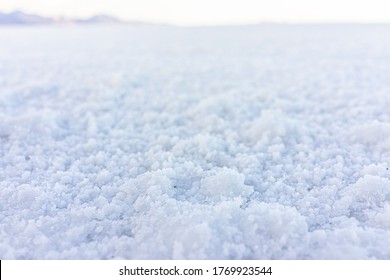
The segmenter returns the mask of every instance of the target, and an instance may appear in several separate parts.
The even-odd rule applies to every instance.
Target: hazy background
[[[389,1],[385,0],[268,0],[136,0],[26,0],[0,0],[0,11],[7,12],[18,10],[53,17],[88,17],[95,14],[109,14],[125,20],[134,20],[158,23],[165,23],[181,25],[213,25],[236,24],[247,24],[263,22],[354,22],[368,23],[377,22],[390,22]]]

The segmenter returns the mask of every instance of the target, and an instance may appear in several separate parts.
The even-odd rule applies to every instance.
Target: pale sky
[[[212,25],[235,24],[246,24],[264,22],[383,22],[390,22],[390,0],[0,0],[0,11],[7,12],[15,10],[21,10],[25,12],[57,17],[61,16],[68,17],[86,17],[100,13],[109,14],[127,20],[136,20],[159,23],[166,23],[182,25]]]

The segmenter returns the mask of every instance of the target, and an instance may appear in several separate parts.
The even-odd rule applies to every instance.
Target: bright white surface
[[[10,11],[18,9],[28,12],[32,12],[49,16],[87,17],[100,13],[108,13],[129,20],[136,20],[184,25],[211,25],[256,23],[265,21],[278,22],[390,22],[389,12],[390,4],[387,0],[274,0],[143,0],[112,0],[108,1],[84,0],[9,0],[0,2],[0,10]]]
[[[0,259],[109,259],[114,258],[157,259],[390,259],[390,120],[389,109],[390,51],[389,26],[311,26],[266,25],[257,27],[235,28],[93,27],[50,27],[0,28],[0,65]]]

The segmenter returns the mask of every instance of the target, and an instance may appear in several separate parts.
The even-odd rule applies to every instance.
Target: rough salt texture
[[[0,27],[0,259],[350,259],[390,259],[390,113],[390,25],[323,25],[313,26],[264,25],[251,27],[187,28],[131,26],[90,27]]]

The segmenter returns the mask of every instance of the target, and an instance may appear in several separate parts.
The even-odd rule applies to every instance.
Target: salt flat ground
[[[390,25],[260,25],[258,26],[207,28],[183,28],[156,26],[100,26],[0,27],[0,259],[389,259],[390,259],[390,75]]]

